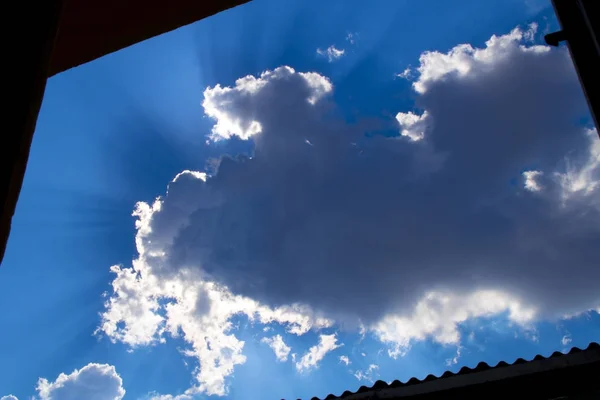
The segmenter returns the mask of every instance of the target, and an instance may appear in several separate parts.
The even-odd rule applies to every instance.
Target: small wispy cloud
[[[409,66],[400,73],[396,74],[397,77],[409,80],[410,79],[411,79],[413,75],[413,71],[412,70]]]
[[[455,365],[457,364],[459,359],[461,355],[461,347],[460,345],[457,349],[456,354],[454,357],[447,359],[446,360],[446,366],[451,367],[449,366]]]
[[[323,57],[326,57],[330,63],[337,60],[346,54],[344,49],[337,49],[333,44],[326,49],[324,50],[320,48],[316,49],[317,54]]]
[[[318,367],[319,362],[324,358],[326,354],[342,346],[344,344],[338,344],[336,334],[329,335],[320,335],[318,344],[311,347],[307,353],[303,355],[301,359],[296,364],[297,371],[305,371],[309,369]]]
[[[349,32],[346,36],[346,41],[347,41],[352,45],[354,45],[356,42],[358,38],[358,33]]]
[[[347,356],[343,355],[339,357],[340,363],[344,363],[347,367],[350,363],[351,365],[351,362]]]
[[[274,352],[278,361],[283,362],[287,361],[291,348],[285,344],[281,335],[277,335],[271,338],[263,338],[260,342],[267,344]]]
[[[538,23],[534,22],[532,22],[532,23],[528,25],[528,29],[524,32],[523,36],[524,40],[531,42],[535,42],[535,36],[539,27]]]
[[[533,192],[538,192],[542,190],[542,187],[538,180],[538,178],[542,176],[544,172],[535,170],[527,171],[522,173],[524,180],[524,186],[526,190]]]
[[[370,364],[367,370],[361,371],[363,370],[357,370],[354,374],[355,377],[360,381],[364,380],[373,383],[375,379],[378,374],[379,366],[375,364]]]

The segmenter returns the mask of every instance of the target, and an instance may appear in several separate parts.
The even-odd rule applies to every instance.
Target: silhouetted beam
[[[68,0],[63,14],[59,32],[52,57],[49,75],[53,75],[155,36],[162,34],[249,1],[248,0],[154,0]]]
[[[48,77],[149,38],[178,28],[237,5],[245,3],[250,0],[52,0],[34,1],[23,0],[8,3],[3,15],[5,24],[11,24],[10,33],[4,36],[5,42],[2,53],[5,68],[3,94],[6,100],[5,115],[5,129],[0,138],[0,160],[3,164],[0,173],[0,264],[3,259],[10,231],[12,217],[15,211],[25,172],[32,140]]]
[[[24,0],[12,2],[4,14],[4,22],[11,25],[9,36],[5,36],[7,45],[3,50],[3,64],[7,70],[4,74],[5,84],[3,94],[6,99],[5,124],[4,132],[0,137],[0,160],[3,164],[0,173],[0,193],[2,201],[2,208],[0,218],[0,263],[3,258],[10,231],[12,217],[15,210],[25,171],[32,139],[45,88],[53,46],[59,26],[60,17],[64,2],[63,0],[48,0],[37,2]]]
[[[559,42],[566,41],[595,124],[600,136],[600,127],[599,123],[600,113],[600,84],[598,78],[600,71],[600,15],[600,0],[552,0],[553,6],[562,29],[563,30],[546,35],[546,42],[550,45],[557,46]]]

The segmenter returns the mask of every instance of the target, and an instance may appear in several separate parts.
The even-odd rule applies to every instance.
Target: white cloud
[[[145,400],[194,400],[194,398],[193,394],[168,395],[164,395],[158,394],[153,392],[153,393],[148,394],[145,398]]]
[[[600,199],[598,195],[598,190],[600,187],[600,143],[597,130],[593,128],[591,129],[586,129],[583,136],[590,142],[587,151],[587,155],[573,161],[567,154],[564,159],[565,166],[564,171],[554,171],[549,178],[545,179],[558,188],[558,191],[563,203],[575,199],[575,201],[587,198],[589,206],[600,209]],[[525,190],[526,189],[533,192],[538,192],[544,189],[540,182],[544,175],[543,171],[532,170],[523,172]]]
[[[539,342],[539,334],[535,328],[533,327],[530,328],[532,329],[527,329],[523,331],[523,334],[525,338],[532,341],[532,342],[537,343]]]
[[[423,94],[436,82],[450,77],[467,78],[472,79],[491,71],[498,67],[504,62],[514,58],[516,54],[549,52],[550,48],[546,46],[526,46],[520,43],[532,36],[536,27],[530,26],[527,31],[516,28],[508,34],[499,36],[493,35],[486,43],[486,48],[475,48],[468,44],[462,44],[452,48],[447,54],[436,51],[426,51],[419,58],[420,65],[417,70],[420,77],[412,84],[417,93]]]
[[[533,171],[527,171],[523,172],[524,181],[524,185],[525,189],[534,192],[538,192],[542,190],[542,186],[538,182],[537,178],[543,175],[542,171],[531,170]]]
[[[185,226],[190,215],[197,210],[218,204],[219,199],[201,188],[194,192],[196,202],[187,201],[181,188],[195,182],[206,182],[207,174],[194,171],[183,171],[172,180],[164,198],[157,198],[153,204],[138,203],[133,214],[136,219],[136,244],[139,255],[130,269],[115,265],[110,269],[116,276],[112,283],[113,293],[106,302],[101,324],[97,331],[106,335],[113,341],[120,341],[133,347],[146,345],[165,340],[165,334],[183,337],[191,346],[185,354],[194,357],[201,363],[195,377],[199,386],[188,389],[188,393],[202,392],[220,395],[227,394],[225,378],[233,373],[234,366],[246,362],[242,350],[244,343],[229,332],[232,328],[230,320],[236,314],[246,314],[251,320],[266,324],[273,322],[285,325],[289,333],[300,335],[312,328],[330,326],[332,322],[315,314],[306,306],[295,304],[272,308],[266,307],[248,298],[233,295],[226,287],[204,280],[202,274],[184,270],[167,278],[155,275],[163,268],[166,254],[179,229]],[[213,140],[226,139],[234,135],[247,138],[261,131],[261,127],[251,119],[242,119],[236,111],[240,106],[233,97],[252,95],[273,81],[300,80],[305,86],[307,103],[314,104],[331,90],[330,81],[313,73],[297,73],[289,67],[282,67],[262,74],[258,79],[250,76],[237,80],[234,88],[216,86],[205,90],[204,108],[207,115],[217,120],[211,136]]]
[[[427,126],[428,120],[428,115],[426,111],[419,115],[413,113],[409,111],[408,113],[400,112],[396,115],[396,119],[400,125],[401,131],[401,135],[407,137],[412,141],[418,141],[423,139],[425,135],[425,130]]]
[[[567,158],[566,162],[567,166],[566,171],[554,173],[559,179],[562,189],[562,195],[564,199],[568,199],[574,196],[594,197],[598,200],[594,202],[596,206],[600,206],[600,201],[597,196],[600,185],[600,143],[597,130],[594,128],[586,131],[590,146],[588,152],[587,157],[574,163]]]
[[[296,369],[301,372],[304,372],[313,368],[317,368],[319,363],[326,355],[328,353],[342,346],[344,344],[337,344],[337,334],[331,334],[327,335],[323,334],[319,336],[319,343],[316,345],[311,347],[301,358],[296,364]]]
[[[277,335],[270,338],[263,338],[260,342],[267,344],[274,352],[278,361],[283,362],[287,361],[291,348],[285,344],[281,335]]]
[[[530,42],[534,42],[535,40],[535,36],[539,27],[538,23],[534,22],[533,22],[528,25],[528,29],[524,32],[523,33],[523,40]]]
[[[330,97],[334,87],[326,77],[314,72],[300,73],[287,66],[237,80],[232,87],[218,85],[204,90],[204,110],[215,122],[210,138],[223,141],[234,136],[253,142],[253,151],[238,158],[222,157],[207,174],[186,171],[170,183],[166,195],[151,203],[136,204],[136,244],[139,255],[131,267],[112,267],[115,277],[98,332],[134,347],[180,336],[190,345],[185,353],[199,362],[192,391],[223,395],[227,393],[227,379],[245,358],[230,319],[243,314],[253,323],[283,325],[289,333],[298,334],[332,325],[334,319],[350,326],[364,326],[391,347],[390,354],[398,356],[416,340],[432,339],[441,343],[461,343],[457,325],[467,319],[507,312],[511,320],[523,325],[540,316],[564,314],[598,305],[597,241],[600,236],[600,216],[598,204],[597,138],[580,134],[581,127],[572,124],[588,112],[567,51],[524,44],[526,34],[517,29],[506,35],[492,37],[483,49],[461,44],[447,53],[431,52],[422,54],[414,86],[421,115],[403,111],[397,121],[411,141],[364,135],[374,127],[361,121],[351,125],[338,118]],[[320,343],[298,360],[291,355],[299,370],[307,370],[338,344],[334,335],[322,335]],[[541,195],[528,196],[509,183],[522,179],[521,172],[532,163],[543,175]]]
[[[348,357],[348,356],[343,355],[339,357],[340,362],[345,364],[347,366],[351,364],[351,362]]]
[[[405,355],[413,341],[431,339],[438,343],[460,345],[459,324],[469,319],[493,315],[508,310],[510,319],[522,325],[529,323],[535,315],[535,310],[523,307],[518,300],[505,293],[490,291],[480,291],[469,295],[435,292],[430,292],[421,300],[417,304],[412,315],[408,316],[389,315],[374,325],[373,329],[380,340],[391,345],[388,353],[391,357],[396,358]]]
[[[102,316],[102,323],[97,332],[101,330],[114,342],[118,341],[128,344],[133,347],[151,344],[157,341],[164,328],[164,317],[157,312],[159,308],[156,285],[151,279],[139,279],[138,273],[135,269],[112,266],[111,271],[117,276],[112,283],[114,296],[110,297],[105,304],[106,310]],[[119,321],[136,321],[135,325],[131,323],[121,327],[117,326]]]
[[[345,39],[352,45],[354,45],[356,42],[358,38],[358,33],[354,33],[350,32],[346,35],[346,37]]]
[[[232,295],[226,288],[211,282],[206,282],[189,271],[168,279],[158,279],[152,273],[151,264],[157,261],[145,256],[143,243],[139,248],[141,257],[134,261],[134,268],[113,267],[112,270],[117,276],[113,282],[114,291],[102,316],[102,323],[99,329],[113,341],[121,341],[134,347],[165,339],[166,333],[174,337],[182,337],[190,346],[184,355],[194,357],[200,362],[200,368],[195,371],[195,378],[199,385],[190,389],[187,394],[202,392],[209,394],[223,395],[227,393],[225,378],[233,373],[234,366],[245,362],[246,358],[241,352],[245,343],[229,332],[232,328],[231,317],[243,313],[252,320],[265,324],[273,322],[285,325],[291,334],[303,334],[313,327],[329,326],[331,322],[325,319],[313,316],[308,308],[297,305],[274,308],[265,307],[248,298]],[[146,325],[144,318],[154,320],[156,315],[164,315],[154,331],[148,330],[148,336],[127,335],[135,324]],[[142,312],[114,312],[115,308],[132,303],[136,305],[145,304],[149,307]],[[144,218],[151,218],[150,214],[139,213],[138,242],[144,242]],[[164,300],[163,306],[156,306],[160,300]]]
[[[405,69],[400,73],[396,74],[397,77],[409,80],[410,79],[412,78],[413,74],[413,72],[410,67],[408,67]]]
[[[456,355],[453,357],[449,359],[446,359],[446,366],[451,367],[449,366],[455,365],[457,364],[459,359],[461,355],[461,346],[458,346],[457,348]]]
[[[327,58],[330,63],[337,60],[346,54],[344,49],[337,49],[333,44],[326,49],[325,50],[318,48],[316,51],[318,55]]]
[[[564,346],[567,346],[571,344],[572,340],[572,338],[570,334],[566,334],[568,335],[564,335],[561,340],[561,344]]]
[[[15,396],[13,395],[7,395],[2,397],[1,396],[0,400],[17,400],[19,399]]]
[[[368,370],[361,371],[363,370],[357,370],[354,374],[355,377],[360,381],[367,381],[373,383],[378,375],[379,367],[378,365],[374,364],[370,364],[367,369]]]
[[[402,134],[413,140],[395,141],[378,137],[367,138],[362,124],[348,125],[333,118],[332,106],[324,96],[315,104],[306,104],[313,87],[333,88],[326,84],[310,85],[286,67],[286,79],[266,79],[258,91],[233,97],[219,113],[242,122],[258,121],[264,129],[252,137],[254,152],[242,162],[225,158],[207,181],[198,183],[198,190],[209,192],[206,197],[222,199],[204,213],[197,212],[173,247],[179,265],[196,259],[219,280],[225,282],[232,291],[276,305],[304,301],[338,319],[357,315],[369,326],[388,314],[407,316],[427,292],[449,291],[467,298],[481,291],[501,292],[523,304],[546,312],[583,305],[576,299],[582,295],[563,287],[568,248],[561,235],[599,235],[591,219],[572,230],[557,229],[576,214],[574,206],[562,207],[553,199],[556,184],[536,183],[549,189],[541,196],[525,196],[508,183],[520,178],[524,166],[535,163],[547,178],[554,176],[566,154],[577,162],[590,145],[579,139],[581,127],[571,124],[587,112],[568,53],[524,44],[524,33],[517,28],[506,35],[492,37],[482,50],[461,44],[446,54],[432,51],[422,56],[415,83],[419,113],[401,111],[397,118]],[[349,295],[363,291],[366,282],[379,288],[362,302]],[[581,269],[591,268],[591,246],[577,256]],[[314,82],[328,82],[325,78],[313,73]],[[558,303],[555,289],[566,293]],[[353,278],[339,280],[340,273]],[[593,295],[590,285],[584,293]],[[437,251],[429,251],[433,242]]]
[[[105,304],[106,309],[97,333],[105,335],[113,341],[119,341],[129,345],[133,348],[166,340],[167,335],[174,337],[182,337],[191,347],[184,352],[186,356],[195,357],[201,366],[194,372],[198,385],[189,389],[185,394],[203,393],[221,395],[227,394],[225,379],[233,373],[235,365],[245,363],[246,357],[241,353],[245,342],[238,340],[232,332],[231,317],[240,314],[246,315],[249,319],[263,324],[276,323],[284,325],[289,333],[300,335],[313,328],[329,327],[332,322],[315,314],[306,306],[295,304],[273,308],[267,307],[246,297],[233,295],[226,287],[204,280],[202,275],[193,270],[184,269],[175,274],[167,276],[157,276],[171,242],[194,208],[210,205],[215,199],[200,198],[200,204],[191,204],[181,197],[180,188],[192,181],[204,182],[205,175],[189,171],[178,175],[169,185],[166,197],[157,199],[153,204],[138,203],[133,214],[136,218],[136,244],[139,255],[130,269],[114,265],[111,270],[116,276],[112,283],[113,291]],[[162,218],[164,213],[169,213],[168,220]]]
[[[234,87],[222,87],[218,85],[212,88],[207,88],[204,92],[204,99],[202,104],[205,114],[216,121],[209,138],[216,141],[229,138],[234,135],[243,139],[247,139],[261,132],[263,128],[260,122],[252,116],[259,110],[246,108],[249,104],[248,100],[266,87],[277,81],[284,82],[293,79],[301,79],[307,90],[305,100],[312,104],[316,103],[318,100],[332,91],[332,86],[328,79],[315,73],[297,73],[292,67],[283,66],[270,71],[265,71],[259,77],[247,76],[237,80]],[[331,48],[331,57],[338,58],[343,54],[343,49],[340,54],[335,48],[329,47],[327,51],[328,56]]]
[[[70,374],[61,373],[55,381],[51,382],[44,378],[39,378],[36,389],[41,400],[121,400],[125,394],[123,383],[121,378],[112,365],[91,363],[82,368],[74,371]]]
[[[367,327],[362,323],[359,324],[359,329],[360,341],[364,340],[365,336],[366,338],[367,331]]]

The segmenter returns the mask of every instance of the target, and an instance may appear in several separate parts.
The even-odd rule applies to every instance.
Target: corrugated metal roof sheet
[[[430,394],[436,392],[507,379],[569,367],[583,366],[593,363],[600,364],[600,347],[599,343],[591,342],[585,350],[574,347],[567,353],[555,352],[547,357],[536,355],[530,362],[520,357],[511,364],[501,360],[496,366],[491,366],[484,362],[480,362],[475,368],[463,367],[456,373],[449,371],[444,372],[441,376],[429,375],[421,380],[414,377],[405,382],[395,380],[389,384],[381,380],[376,381],[372,387],[361,386],[356,392],[346,391],[338,396],[331,394],[325,397],[325,400],[339,399],[350,400],[377,398],[395,398]],[[320,400],[317,396],[311,400]],[[600,369],[597,375],[600,379]]]

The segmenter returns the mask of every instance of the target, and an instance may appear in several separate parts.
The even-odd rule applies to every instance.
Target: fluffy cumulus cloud
[[[326,335],[324,334],[319,336],[319,343],[309,349],[307,353],[302,356],[300,360],[296,364],[296,369],[301,372],[309,370],[313,368],[317,368],[320,363],[328,353],[342,346],[344,344],[338,344],[336,334],[332,334]]]
[[[116,371],[113,365],[91,363],[69,374],[61,373],[56,380],[51,382],[45,378],[39,378],[36,389],[40,400],[78,400],[82,399],[93,400],[121,400],[125,395],[122,379]]]
[[[400,355],[415,340],[430,338],[441,343],[460,343],[457,326],[466,319],[504,312],[521,325],[540,317],[573,313],[600,305],[597,244],[600,239],[600,146],[596,132],[575,124],[588,114],[568,52],[530,44],[528,31],[517,30],[490,38],[482,49],[460,44],[446,52],[424,52],[414,73],[415,108],[400,111],[395,121],[398,137],[374,134],[378,127],[360,121],[348,125],[330,100],[334,87],[326,77],[314,72],[298,72],[287,66],[238,79],[232,86],[216,86],[204,90],[204,113],[215,121],[209,140],[226,140],[234,136],[253,142],[253,152],[211,161],[205,172],[184,171],[169,184],[165,195],[150,203],[138,203],[135,210],[137,257],[130,266],[112,266],[115,277],[98,332],[133,347],[155,343],[170,337],[182,337],[190,345],[185,354],[196,359],[195,384],[187,393],[227,394],[226,378],[244,361],[243,342],[236,337],[231,318],[243,314],[253,323],[279,323],[294,335],[327,327],[336,321],[349,328],[362,326],[390,345],[390,355]],[[338,345],[335,335],[320,335],[319,343],[295,361],[298,370],[307,371]]]
[[[537,30],[537,24],[531,24],[527,30],[516,28],[509,33],[501,36],[493,35],[485,44],[485,48],[475,48],[469,44],[462,44],[456,46],[446,53],[435,51],[426,51],[419,58],[420,65],[417,69],[418,77],[413,86],[417,93],[423,94],[436,84],[447,79],[458,78],[453,80],[481,80],[483,76],[493,74],[497,75],[498,67],[502,62],[515,61],[520,58],[521,65],[517,68],[527,67],[528,56],[532,53],[550,53],[550,48],[546,46],[528,44]],[[503,72],[509,72],[508,68]]]
[[[231,318],[236,315],[246,315],[250,320],[265,324],[275,322],[285,325],[290,334],[303,334],[313,327],[319,328],[331,325],[331,321],[317,316],[307,307],[295,305],[270,308],[248,298],[234,295],[226,288],[204,280],[193,271],[183,271],[168,279],[158,279],[151,267],[160,265],[154,257],[163,258],[144,246],[139,236],[144,232],[144,213],[149,210],[138,204],[136,215],[142,219],[138,221],[138,248],[141,257],[134,261],[134,268],[112,267],[116,277],[113,282],[113,294],[107,302],[98,333],[103,333],[114,341],[120,341],[134,347],[165,340],[165,336],[181,337],[191,346],[183,353],[198,360],[199,366],[195,372],[197,384],[184,393],[188,396],[201,392],[220,395],[226,394],[225,378],[233,373],[234,366],[245,362],[246,358],[242,353],[244,342],[237,339],[232,330]],[[146,326],[142,334],[136,334],[136,324]],[[146,307],[141,311],[140,303]]]
[[[136,205],[133,215],[136,219],[136,245],[139,255],[132,263],[132,267],[114,266],[110,269],[115,275],[97,334],[107,336],[110,340],[127,344],[133,348],[164,341],[169,337],[181,337],[190,345],[184,354],[197,360],[198,366],[195,371],[196,384],[182,395],[188,397],[200,392],[225,396],[227,392],[225,379],[233,373],[234,366],[246,362],[242,351],[244,343],[233,334],[231,319],[237,315],[245,315],[253,322],[264,324],[279,323],[291,334],[301,335],[311,329],[331,326],[332,321],[320,315],[307,306],[299,303],[290,303],[276,307],[270,307],[250,298],[234,294],[225,286],[209,278],[208,269],[201,271],[196,263],[184,266],[171,259],[173,246],[194,213],[203,208],[208,210],[221,204],[220,194],[210,194],[211,189],[198,188],[199,192],[193,193],[188,190],[198,183],[207,183],[207,174],[193,171],[182,171],[169,185],[166,195],[150,204],[141,202]],[[330,81],[316,79],[314,74],[297,74],[292,68],[283,68],[264,74],[258,79],[241,79],[236,83],[242,87],[237,91],[242,97],[271,80],[288,80],[290,76],[298,77],[305,83],[307,96],[304,100],[308,106],[319,100],[331,87]],[[204,104],[207,114],[214,110],[213,118],[224,118],[235,115],[237,104],[225,100],[231,93],[231,89],[217,87],[206,90]],[[212,134],[215,140],[224,139],[232,130],[239,133],[244,126],[249,127],[248,137],[256,133],[251,125],[240,119],[235,123],[216,125]],[[203,203],[189,202],[189,195]],[[226,104],[231,109],[217,108]],[[156,394],[159,399],[165,396]]]
[[[17,400],[19,399],[15,396],[13,395],[7,395],[2,397],[1,396],[0,400]]]
[[[264,338],[260,341],[270,346],[269,347],[273,350],[278,361],[283,362],[287,361],[291,348],[285,344],[281,335],[277,335],[270,338]]]
[[[346,50],[342,49],[337,49],[333,44],[326,49],[322,50],[324,49],[318,48],[316,51],[319,56],[327,58],[328,62],[333,62],[344,56]]]
[[[388,354],[394,358],[404,354],[410,347],[411,341],[431,338],[440,344],[456,344],[460,343],[459,324],[469,319],[488,316],[505,311],[509,311],[509,318],[513,321],[524,324],[532,320],[535,310],[530,308],[525,308],[518,302],[505,293],[490,291],[478,291],[466,296],[462,295],[454,295],[450,293],[431,292],[418,302],[411,315],[389,315],[385,317],[374,326],[374,331],[380,340],[391,345]]]
[[[396,116],[397,121],[401,127],[401,135],[406,137],[412,141],[418,141],[423,139],[425,129],[427,126],[429,118],[427,111],[425,111],[420,115],[414,113],[410,111],[408,112],[399,112]]]

